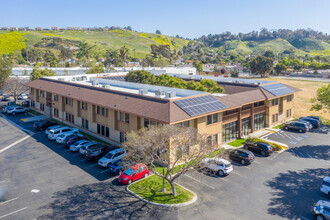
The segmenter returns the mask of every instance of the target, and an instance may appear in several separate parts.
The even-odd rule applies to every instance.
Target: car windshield
[[[124,175],[130,176],[130,174],[131,176],[134,171],[134,169],[130,168],[128,169],[124,172]]]
[[[323,181],[322,185],[330,187],[330,183],[325,181]]]
[[[62,138],[66,135],[63,134],[58,136],[60,138]]]
[[[229,164],[225,164],[226,169],[227,168],[232,166],[231,163],[227,163]]]
[[[14,109],[14,107],[9,107],[6,109],[10,110]]]
[[[49,132],[50,134],[54,134],[54,131],[50,130]]]
[[[109,159],[111,159],[113,156],[113,154],[111,153],[107,153],[105,157]]]

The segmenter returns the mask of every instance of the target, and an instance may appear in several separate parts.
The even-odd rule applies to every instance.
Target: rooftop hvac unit
[[[92,85],[94,86],[99,85],[99,81],[92,81]]]
[[[76,80],[75,76],[74,78],[73,76],[72,81],[75,82]],[[78,81],[78,80],[77,79],[77,81]]]
[[[103,89],[104,88],[110,89],[110,85],[106,84],[107,85],[103,85]]]
[[[176,93],[174,92],[166,92],[165,95],[166,98],[174,98],[176,95]]]
[[[85,76],[81,76],[81,80],[84,81],[82,80],[87,80],[87,77]]]
[[[165,96],[165,92],[162,90],[156,90],[155,93],[156,96]]]
[[[146,89],[139,89],[139,94],[143,95],[148,94],[148,90]]]
[[[65,81],[65,79],[63,78],[58,78],[59,81]]]

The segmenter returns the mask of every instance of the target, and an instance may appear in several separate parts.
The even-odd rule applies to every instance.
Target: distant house
[[[2,27],[1,30],[8,30],[8,27]]]
[[[78,61],[78,59],[76,58],[72,58],[67,61],[72,64],[76,64]]]
[[[35,27],[36,32],[37,31],[40,31],[41,29],[41,27]]]
[[[51,27],[51,30],[56,31],[58,30],[58,27]]]
[[[138,62],[128,62],[126,66],[129,67],[136,67],[140,66],[140,63]]]
[[[58,29],[62,31],[66,29],[64,28],[60,28],[61,29]]]
[[[71,29],[76,30],[81,30],[81,28],[79,27],[74,27]]]
[[[72,30],[74,28],[70,27],[67,27],[66,30]]]
[[[19,30],[18,29],[17,27],[10,27],[10,30],[15,31]]]

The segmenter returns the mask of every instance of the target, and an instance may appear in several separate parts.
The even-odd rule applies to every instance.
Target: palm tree
[[[120,52],[119,50],[120,55],[123,60],[124,72],[126,71],[125,65],[126,61],[126,56],[128,55],[129,51],[129,49],[124,46],[122,48],[121,46]]]

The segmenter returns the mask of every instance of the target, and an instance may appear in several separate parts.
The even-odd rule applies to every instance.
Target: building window
[[[216,135],[213,135],[212,140],[214,144],[218,145],[218,134],[214,134]]]
[[[287,111],[286,109],[286,117],[291,117],[292,115],[292,109],[288,109]]]
[[[175,124],[176,126],[181,127],[189,127],[190,125],[189,121],[186,121],[182,122]]]
[[[222,133],[223,131],[222,137],[224,138],[222,138],[225,143],[230,141],[233,140],[237,139],[239,137],[238,126],[238,121],[233,121],[235,122],[228,123],[224,125],[223,124]]]
[[[45,105],[41,103],[40,104],[40,110],[43,111],[44,111]]]
[[[41,90],[40,89],[39,96],[41,97],[45,97],[45,92]]]
[[[248,135],[251,131],[251,126],[250,117],[246,117],[248,118],[243,118],[242,121],[242,135]]]
[[[69,113],[65,113],[65,120],[71,123],[74,123],[74,115],[73,115]]]
[[[224,116],[236,113],[238,112],[238,109],[233,109],[235,110],[230,110],[223,112],[223,116]]]
[[[31,88],[30,91],[31,94],[34,94],[34,88]]]
[[[207,138],[207,142],[208,144],[212,144],[212,136],[208,136]]]
[[[272,101],[272,106],[278,105],[279,101],[278,99],[274,99],[270,101]]]
[[[278,121],[278,113],[274,114],[272,116],[272,123],[274,123]]]
[[[218,113],[210,115],[207,116],[207,125],[214,124],[212,123],[217,123],[219,121],[218,118]]]
[[[110,136],[110,131],[109,127],[103,125],[97,124],[97,133],[103,136],[108,137]]]
[[[59,110],[56,108],[54,108],[54,115],[55,117],[59,117]]]
[[[260,130],[261,129],[265,127],[265,113],[262,113],[254,115],[254,131]]]
[[[58,101],[58,95],[54,94],[53,100],[56,101]]]
[[[106,108],[102,108],[104,107],[97,106],[97,114],[107,117],[108,117],[108,109]]]
[[[289,102],[293,100],[293,95],[289,95],[288,97],[287,95],[287,102]]]
[[[254,103],[254,107],[262,106],[266,103],[263,101],[258,102]]]
[[[120,112],[119,115],[119,120],[126,123],[129,123],[130,119],[130,117],[128,113]]]
[[[251,105],[245,105],[244,106],[243,105],[241,109],[242,111],[246,110],[251,109]]]
[[[89,124],[88,120],[84,119],[82,119],[82,127],[86,129],[89,129]]]
[[[88,110],[88,104],[85,102],[81,102],[81,109],[84,110]]]
[[[122,143],[126,141],[126,137],[125,133],[121,132],[120,133],[120,143]]]
[[[71,106],[73,106],[73,99],[71,98],[65,97],[65,104]]]

